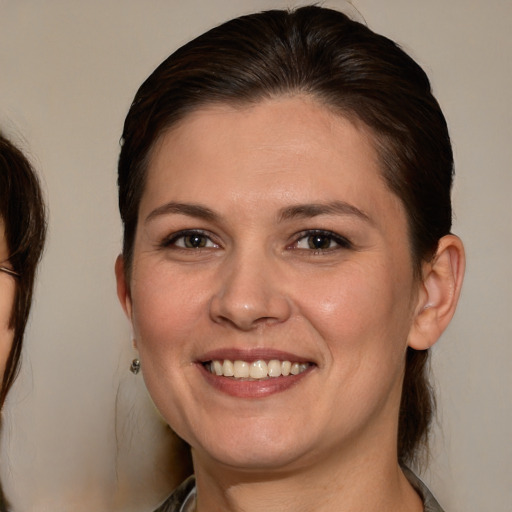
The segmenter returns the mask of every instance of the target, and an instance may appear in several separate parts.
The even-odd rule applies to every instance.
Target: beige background
[[[115,171],[122,121],[137,87],[161,60],[190,37],[227,18],[256,9],[284,6],[286,2],[255,0],[106,0],[0,0],[0,125],[26,150],[42,175],[51,210],[49,241],[40,276],[21,374],[8,401],[1,450],[1,477],[16,511],[147,511],[166,494],[173,483],[168,474],[172,441],[149,404],[139,379],[127,372],[131,357],[130,332],[116,299],[112,264],[120,248],[121,232],[116,205]],[[456,217],[454,231],[465,239],[468,257],[466,282],[458,315],[435,350],[434,371],[439,392],[441,429],[436,429],[431,466],[424,476],[449,512],[512,512],[512,264],[511,152],[512,86],[512,2],[508,0],[353,0],[370,27],[400,42],[427,70],[451,128],[458,172],[454,194]]]

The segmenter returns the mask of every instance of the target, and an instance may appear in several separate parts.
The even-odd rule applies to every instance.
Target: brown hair
[[[383,176],[389,187],[403,202],[408,218],[410,246],[418,278],[422,263],[435,253],[439,239],[451,230],[450,190],[453,176],[453,157],[445,119],[431,91],[429,80],[421,67],[395,43],[339,12],[310,5],[290,11],[274,10],[237,18],[207,32],[180,48],[160,65],[138,90],[125,121],[118,169],[119,205],[124,227],[123,253],[127,275],[129,279],[138,212],[152,148],[165,131],[192,111],[212,103],[246,104],[282,95],[299,94],[309,95],[331,110],[354,120],[360,120],[370,128],[380,159]],[[428,353],[408,349],[399,422],[398,456],[401,463],[413,462],[422,443],[426,441],[434,406],[433,395],[428,381],[427,368]]]
[[[18,273],[14,303],[10,320],[10,327],[14,329],[14,341],[6,365],[0,393],[0,408],[3,404],[6,396],[18,372],[24,333],[31,306],[36,270],[43,249],[46,231],[46,220],[45,209],[39,182],[30,164],[24,155],[0,133],[0,215],[5,225],[5,236],[10,255],[9,260],[14,270]]]

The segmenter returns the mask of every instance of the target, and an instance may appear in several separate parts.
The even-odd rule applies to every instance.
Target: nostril
[[[213,296],[210,303],[210,316],[214,322],[228,324],[242,330],[251,330],[266,325],[283,322],[290,316],[291,309],[286,298],[275,293],[269,294],[253,295],[242,300],[238,297],[227,294]]]
[[[210,302],[210,314],[212,321],[245,330],[251,330],[266,325],[282,322],[288,318],[291,310],[283,290],[283,282],[273,261],[271,261],[253,245],[247,244],[246,248],[241,248],[233,253],[232,257],[228,260],[218,276],[218,288],[214,289]]]

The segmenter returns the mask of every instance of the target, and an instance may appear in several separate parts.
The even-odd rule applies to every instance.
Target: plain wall
[[[130,329],[116,298],[113,265],[121,246],[121,227],[117,212],[116,165],[123,119],[139,84],[172,50],[212,25],[247,11],[296,4],[269,0],[148,0],[73,0],[0,0],[0,126],[27,152],[42,177],[50,209],[49,240],[42,265],[20,375],[5,406],[1,453],[1,479],[15,511],[148,511],[166,495],[181,475],[173,473],[172,456],[176,444],[148,401],[140,379],[127,372],[133,354]],[[511,150],[512,88],[512,2],[508,0],[354,0],[354,4],[371,28],[396,40],[426,68],[450,126],[456,158],[455,214],[454,230],[466,243],[468,263],[462,298],[454,321],[434,349],[433,370],[439,398],[439,426],[435,429],[431,465],[423,476],[448,512],[511,512],[512,495],[512,264]],[[325,3],[353,12],[344,2]]]

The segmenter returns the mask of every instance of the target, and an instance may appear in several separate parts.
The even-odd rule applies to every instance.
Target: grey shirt
[[[192,475],[182,483],[164,503],[155,510],[155,512],[190,512],[194,511],[196,490],[194,477]],[[424,506],[424,512],[444,512],[443,510],[432,494],[425,485],[413,472],[406,468],[403,468],[404,473],[410,482],[423,500]]]
[[[424,507],[424,512],[444,512],[440,505],[426,486],[412,471],[405,467],[402,467],[403,472],[411,484],[419,494],[423,501]]]

